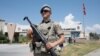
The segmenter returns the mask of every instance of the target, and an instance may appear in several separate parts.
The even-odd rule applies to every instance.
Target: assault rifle
[[[28,17],[24,17],[23,21],[24,20],[27,20],[29,22],[30,26],[34,32],[33,34],[37,37],[35,38],[37,41],[41,41],[45,46],[46,48],[46,45],[48,42],[45,36],[36,28],[35,24],[32,24],[30,20],[29,21]],[[47,51],[50,52],[51,56],[57,56],[57,55],[54,50],[54,48],[52,48]]]

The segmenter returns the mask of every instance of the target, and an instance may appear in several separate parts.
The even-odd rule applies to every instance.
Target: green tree
[[[90,39],[93,40],[99,40],[99,34],[90,32],[89,36],[90,34]]]
[[[2,31],[0,31],[0,43],[8,43],[9,41],[5,35],[4,35]]]

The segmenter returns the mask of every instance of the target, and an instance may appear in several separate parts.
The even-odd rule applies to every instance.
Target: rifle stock
[[[43,34],[35,27],[35,24],[32,24],[30,20],[29,21],[28,17],[24,17],[25,18],[22,20],[27,20],[29,22],[30,26],[34,32],[35,36],[36,36],[36,40],[39,41],[41,41],[45,46],[46,48],[46,45],[48,42],[45,38]],[[57,56],[57,55],[52,47],[49,51],[51,55],[52,56]]]

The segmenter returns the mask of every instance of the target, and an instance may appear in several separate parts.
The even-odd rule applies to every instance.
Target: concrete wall
[[[5,20],[0,19],[0,32],[2,29],[3,33],[4,31]]]

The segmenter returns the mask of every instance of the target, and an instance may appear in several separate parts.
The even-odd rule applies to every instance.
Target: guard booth
[[[80,31],[72,31],[71,34],[72,42],[74,42],[75,43],[77,39],[78,39],[80,35]]]
[[[80,36],[80,31],[78,31],[74,29],[63,29],[65,40],[65,42],[71,42],[71,43],[76,41],[76,38],[77,40]]]

